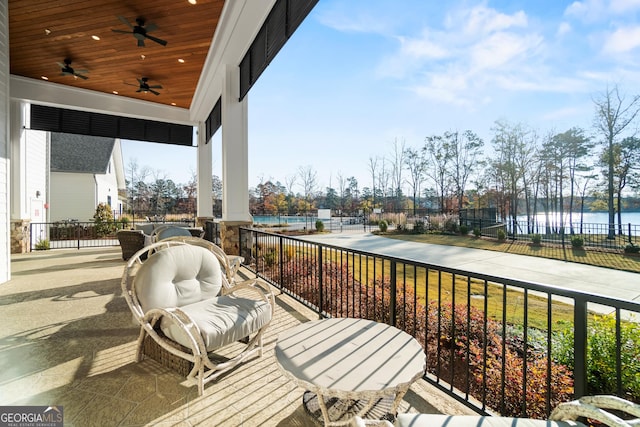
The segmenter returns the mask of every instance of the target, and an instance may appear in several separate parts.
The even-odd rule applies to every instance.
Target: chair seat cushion
[[[577,427],[575,426],[584,427],[584,424],[576,421],[553,421],[524,418],[497,417],[487,416],[457,416],[434,414],[399,414],[394,425],[398,427]]]
[[[180,307],[194,322],[199,328],[208,352],[213,351],[223,346],[244,338],[257,331],[271,320],[271,307],[266,301],[256,300],[228,295],[197,302]],[[165,319],[162,320],[161,329],[165,335],[186,347],[191,347],[190,341],[181,329]]]

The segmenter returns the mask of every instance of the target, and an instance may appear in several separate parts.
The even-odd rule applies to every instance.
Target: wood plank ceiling
[[[46,78],[50,82],[122,96],[189,109],[225,0],[197,0],[196,4],[183,0],[9,0],[10,60],[10,74],[36,79]],[[120,20],[119,15],[135,27],[137,18],[144,18],[146,27],[158,26],[147,34],[167,42],[166,47],[149,39],[144,40],[144,47],[140,47],[133,34],[115,33],[112,29],[130,32],[134,29]],[[61,74],[60,64],[66,59],[70,59],[73,71],[87,70],[86,79]],[[148,92],[137,92],[140,85],[138,79],[148,78],[148,86],[163,86],[155,89],[159,95]]]

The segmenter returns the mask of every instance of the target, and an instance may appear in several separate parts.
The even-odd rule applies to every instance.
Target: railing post
[[[390,294],[389,298],[390,302],[390,325],[396,326],[396,294],[397,286],[396,282],[397,276],[397,265],[395,261],[391,261],[390,284]]]
[[[279,238],[279,282],[282,290],[283,287],[284,281],[284,262],[283,243],[283,239],[281,235]]]
[[[587,307],[587,303],[583,297],[576,297],[574,301],[574,347],[575,351],[574,356],[574,399],[577,399],[587,394]]]
[[[322,246],[316,243],[316,247],[318,252],[317,258],[318,266],[318,287],[319,309],[319,313],[321,317],[324,310],[323,307],[324,292],[323,279],[323,253]]]
[[[631,226],[631,223],[628,223],[628,241],[631,245],[632,241]]]

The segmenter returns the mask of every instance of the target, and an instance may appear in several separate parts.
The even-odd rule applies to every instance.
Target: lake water
[[[583,215],[583,223],[587,224],[608,224],[608,212],[585,212]],[[622,223],[625,224],[640,225],[640,212],[622,212],[621,217]],[[572,218],[574,224],[580,222],[580,212],[574,212]],[[545,223],[545,215],[541,213],[536,216],[538,223]],[[556,220],[555,222],[559,223],[560,221],[557,215],[550,214],[551,221]],[[568,226],[569,218],[569,213],[564,213],[564,221]],[[519,216],[517,220],[526,220],[526,216]],[[617,213],[616,215],[616,224],[617,222]]]

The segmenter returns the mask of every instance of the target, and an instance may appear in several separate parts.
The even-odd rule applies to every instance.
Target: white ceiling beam
[[[169,123],[182,124],[193,126],[197,124],[190,119],[189,110],[182,108],[144,101],[113,94],[108,94],[100,92],[12,75],[10,75],[10,95],[11,99],[21,100],[36,104],[51,106],[62,108],[150,120]]]

